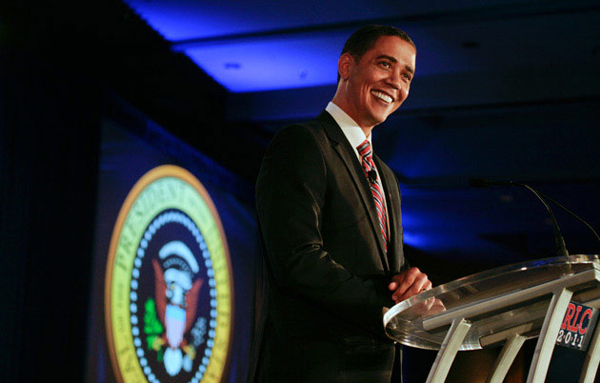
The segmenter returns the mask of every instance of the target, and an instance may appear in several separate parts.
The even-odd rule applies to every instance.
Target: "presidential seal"
[[[144,382],[152,383],[167,382],[205,383],[220,382],[227,365],[231,341],[233,309],[232,275],[226,238],[215,206],[203,186],[191,173],[177,166],[165,165],[149,171],[133,187],[122,206],[113,231],[107,263],[105,285],[105,319],[107,330],[107,342],[113,368],[118,380],[123,383]]]

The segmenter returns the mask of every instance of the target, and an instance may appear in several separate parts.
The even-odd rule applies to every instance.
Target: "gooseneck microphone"
[[[469,179],[468,183],[470,187],[479,188],[487,188],[493,186],[515,186],[515,182],[513,181],[493,181],[485,179],[480,179],[474,178],[476,179]]]
[[[564,206],[552,198],[541,192],[536,190],[537,194],[542,197],[546,200],[551,202],[576,219],[587,227],[593,234],[600,243],[600,236],[589,223],[569,209]],[[514,181],[491,181],[483,179],[471,179],[468,184],[472,187],[479,187],[502,186],[525,186],[522,184],[520,184]]]
[[[545,199],[551,202],[566,212],[586,226],[594,235],[598,240],[599,241],[600,241],[600,237],[598,234],[590,224],[582,218],[555,200],[541,192],[537,191],[539,192],[537,193]]]
[[[551,218],[557,250],[557,256],[565,256],[569,255],[566,247],[565,242],[556,219],[551,208],[548,205],[540,193],[528,185],[513,181],[493,181],[482,179],[470,179],[468,184],[472,187],[486,188],[493,186],[516,186],[525,188],[531,192],[543,203]]]

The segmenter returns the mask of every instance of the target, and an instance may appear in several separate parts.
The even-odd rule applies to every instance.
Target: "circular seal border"
[[[136,250],[148,225],[156,215],[152,212],[146,215],[144,221],[138,223],[137,231],[141,233],[135,237],[132,244],[131,265],[116,264],[118,258],[123,258],[120,252],[125,228],[132,231],[130,219],[133,211],[145,191],[163,179],[176,179],[190,186],[196,192],[204,206],[194,207],[208,213],[213,220],[208,225],[195,218],[203,213],[193,214],[184,210],[202,233],[210,228],[217,229],[219,233],[210,233],[205,236],[214,267],[218,293],[217,301],[227,301],[226,305],[218,304],[217,309],[221,315],[217,323],[214,349],[202,382],[219,382],[226,371],[233,338],[232,334],[234,317],[233,278],[228,246],[222,224],[215,206],[206,189],[194,175],[183,168],[173,165],[163,165],[150,170],[137,181],[128,194],[122,206],[116,221],[111,239],[106,270],[104,294],[105,320],[109,353],[115,375],[120,383],[129,383],[123,375],[123,369],[134,372],[136,379],[148,382],[138,361],[132,365],[131,360],[127,362],[119,357],[114,336],[113,305],[115,266],[124,267],[133,266]],[[128,348],[135,349],[131,332],[131,322],[127,321],[129,327],[125,339],[120,341],[126,346],[119,350],[120,354],[127,353]],[[163,205],[173,208],[178,206],[163,201]],[[121,304],[125,307],[130,307],[130,301]],[[219,243],[214,244],[216,235],[218,235]],[[135,351],[131,351],[128,356],[135,355]],[[163,211],[153,206],[156,212]],[[126,299],[130,300],[128,292]]]

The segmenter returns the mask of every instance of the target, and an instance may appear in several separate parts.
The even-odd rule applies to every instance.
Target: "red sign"
[[[598,310],[580,304],[575,302],[570,302],[568,307],[562,324],[556,342],[556,344],[566,347],[576,349],[582,351],[586,351],[590,342],[596,321],[598,317]]]

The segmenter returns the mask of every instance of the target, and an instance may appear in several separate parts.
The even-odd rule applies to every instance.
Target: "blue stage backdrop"
[[[92,295],[89,315],[86,380],[99,383],[110,382],[243,382],[246,373],[255,316],[255,308],[261,267],[254,215],[252,186],[130,109],[128,118],[105,118],[102,123]]]

